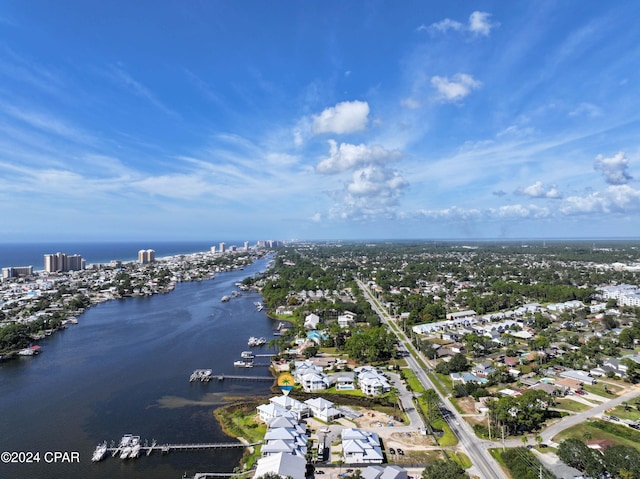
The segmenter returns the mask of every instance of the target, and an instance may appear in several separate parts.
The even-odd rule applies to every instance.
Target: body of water
[[[0,267],[33,266],[35,270],[44,270],[44,255],[60,252],[70,255],[79,254],[86,260],[87,264],[98,263],[107,263],[113,260],[132,261],[137,259],[138,251],[142,249],[154,249],[157,258],[167,256],[209,251],[212,246],[219,247],[219,242],[200,241],[196,242],[169,242],[137,241],[135,242],[119,242],[63,243],[24,243],[18,244],[0,243]],[[244,241],[225,241],[227,247],[233,245],[240,247],[244,246]],[[251,241],[250,246],[256,243]]]
[[[127,461],[110,457],[98,464],[91,463],[92,453],[98,442],[116,440],[128,433],[161,443],[228,442],[230,438],[223,433],[213,414],[214,409],[234,398],[269,394],[270,382],[230,381],[190,384],[189,377],[194,369],[211,368],[215,372],[269,376],[267,367],[234,368],[233,363],[247,347],[248,336],[262,336],[272,340],[274,323],[253,305],[262,298],[256,292],[245,292],[225,304],[219,299],[237,289],[235,283],[266,268],[268,259],[262,259],[241,271],[219,274],[213,280],[178,284],[174,292],[150,297],[115,300],[90,308],[79,319],[79,323],[40,342],[43,352],[38,356],[0,363],[0,451],[30,451],[44,453],[48,451],[79,452],[80,463],[0,464],[0,478],[59,479],[79,478],[180,479],[184,472],[229,472],[239,463],[243,449],[179,452],[163,456],[158,453]]]

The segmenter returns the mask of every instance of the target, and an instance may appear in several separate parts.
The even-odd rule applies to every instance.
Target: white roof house
[[[290,396],[281,395],[270,398],[270,403],[296,414],[298,419],[309,416],[310,414],[309,407],[303,402],[290,397]]]
[[[328,389],[333,383],[333,378],[323,373],[310,372],[303,375],[299,378],[299,382],[301,386],[304,391],[309,392],[324,390]]]
[[[376,434],[371,432],[353,428],[344,428],[341,433],[342,441],[343,457],[345,462],[351,464],[359,464],[363,463],[376,464],[382,463],[383,457],[379,438]]]
[[[266,457],[263,457],[258,460],[254,478],[259,478],[267,474],[276,474],[280,476],[284,479],[290,477],[293,479],[305,479],[306,467],[306,459],[302,456],[294,455],[283,453],[277,453]]]
[[[395,465],[381,466],[375,465],[373,466],[369,466],[363,470],[361,475],[363,479],[407,479],[408,475],[407,470],[399,466]]]
[[[354,325],[355,323],[355,314],[354,316],[352,312],[351,314],[345,314],[339,315],[337,319],[338,325],[342,328],[346,328]]]
[[[293,413],[291,413],[284,408],[271,403],[269,404],[262,404],[256,407],[260,419],[264,422],[268,422],[273,419],[282,416],[288,415],[293,416]]]
[[[317,326],[320,322],[320,318],[317,314],[311,313],[305,317],[304,326],[305,329],[317,329]]]
[[[372,396],[376,396],[391,391],[391,386],[386,377],[380,372],[374,368],[367,368],[363,367],[361,368],[356,368],[357,378],[358,384],[361,390],[365,395]]]
[[[312,416],[320,419],[326,421],[324,422],[329,422],[335,418],[341,416],[342,414],[339,410],[333,407],[333,403],[322,398],[313,398],[304,402],[309,406]]]

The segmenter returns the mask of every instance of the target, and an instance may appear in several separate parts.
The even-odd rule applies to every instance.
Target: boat
[[[253,362],[251,361],[239,360],[233,362],[234,367],[243,367],[248,368],[253,367]]]
[[[221,298],[221,302],[228,302],[231,298],[230,296],[226,295]]]
[[[266,338],[262,337],[258,338],[259,337],[253,337],[253,336],[249,338],[248,342],[248,346],[253,347],[261,346],[267,343]]]
[[[104,459],[106,455],[107,449],[107,442],[105,441],[97,446],[92,456],[92,461],[94,462],[98,462]]]
[[[115,450],[120,452],[120,459],[124,459],[128,458],[131,452],[131,444],[133,437],[131,434],[125,434],[121,439],[117,450]]]
[[[254,355],[252,351],[243,351],[241,354],[241,358],[246,359],[254,359]]]
[[[139,455],[141,450],[140,437],[141,436],[133,436],[131,443],[131,451],[129,455],[129,458],[137,458]]]

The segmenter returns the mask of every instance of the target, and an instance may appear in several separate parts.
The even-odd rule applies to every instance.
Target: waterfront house
[[[284,479],[290,478],[295,479],[305,479],[306,469],[306,459],[302,456],[293,455],[284,453],[278,453],[267,457],[263,457],[258,460],[254,477],[258,478],[268,474],[275,474]]]
[[[289,411],[295,414],[298,420],[309,416],[310,412],[309,407],[305,403],[290,397],[290,396],[281,395],[270,398],[270,403],[285,410]]]

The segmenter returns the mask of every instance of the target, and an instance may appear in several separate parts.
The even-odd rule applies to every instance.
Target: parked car
[[[317,470],[316,469],[315,474],[320,475],[325,474],[325,471],[321,470]]]

